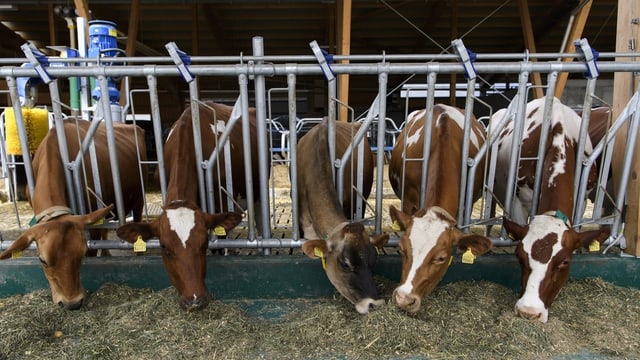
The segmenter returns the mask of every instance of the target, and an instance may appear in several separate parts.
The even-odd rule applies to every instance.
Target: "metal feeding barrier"
[[[368,209],[365,221],[373,233],[392,232],[390,246],[398,243],[398,234],[385,228],[383,188],[384,184],[385,152],[390,150],[389,138],[395,139],[402,127],[390,128],[387,111],[387,102],[395,90],[389,92],[388,76],[397,75],[423,79],[425,122],[429,123],[435,100],[437,76],[464,73],[466,80],[464,95],[465,139],[469,137],[469,120],[476,109],[481,108],[493,114],[496,110],[477,93],[478,81],[491,74],[511,74],[519,77],[512,97],[503,94],[511,104],[500,126],[510,121],[522,122],[524,105],[531,89],[529,78],[532,73],[547,74],[546,95],[548,105],[553,97],[557,75],[561,72],[587,74],[582,113],[583,124],[588,124],[599,74],[619,72],[631,73],[640,71],[640,62],[614,60],[627,54],[600,53],[597,60],[585,39],[578,42],[578,54],[472,54],[459,39],[452,43],[455,54],[394,55],[390,54],[339,56],[331,56],[321,51],[315,42],[310,43],[312,55],[290,56],[264,56],[262,37],[253,38],[253,56],[192,57],[178,49],[175,43],[167,43],[168,57],[142,58],[109,56],[68,58],[48,57],[28,45],[23,46],[25,58],[1,59],[0,76],[6,80],[21,142],[28,189],[33,190],[33,178],[17,80],[23,78],[38,79],[49,87],[50,105],[56,131],[72,107],[62,102],[58,81],[62,79],[82,79],[80,91],[87,105],[90,83],[94,82],[98,91],[109,96],[94,96],[94,105],[82,110],[82,119],[97,122],[104,121],[107,126],[113,173],[98,176],[111,176],[114,181],[118,214],[124,214],[113,135],[112,122],[136,116],[131,96],[148,96],[156,159],[146,162],[158,166],[160,189],[164,200],[166,192],[163,152],[163,124],[158,91],[158,78],[182,77],[188,85],[193,121],[198,123],[201,92],[198,80],[207,77],[238,78],[237,96],[231,122],[241,124],[248,140],[249,105],[256,107],[258,145],[269,145],[278,136],[278,151],[285,155],[276,162],[269,153],[259,154],[259,171],[250,175],[244,184],[230,183],[224,186],[247,186],[246,231],[233,238],[219,238],[212,232],[209,245],[210,249],[233,248],[261,248],[267,255],[270,248],[298,248],[302,240],[299,235],[296,169],[299,165],[295,148],[304,121],[297,111],[297,76],[324,78],[326,85],[330,148],[335,149],[335,124],[338,108],[347,107],[350,121],[362,124],[351,147],[342,158],[336,158],[335,150],[330,151],[338,188],[341,192],[342,175],[353,151],[359,151],[363,139],[369,134],[374,142],[370,145],[376,150],[375,195],[372,199],[360,199],[357,206]],[[620,244],[624,220],[622,213],[640,112],[640,103],[636,92],[618,118],[613,120],[608,133],[589,158],[579,158],[576,178],[575,211],[572,215],[574,227],[595,224],[612,226],[610,244]],[[468,147],[463,149],[458,225],[465,232],[474,227],[488,228],[500,224],[500,220],[491,210],[494,204],[493,183],[496,161],[491,158],[497,139],[490,137],[474,159],[468,156]],[[231,152],[223,132],[212,155],[196,150],[200,208],[210,212],[232,209],[236,204],[230,202],[221,208],[213,200],[213,171],[218,158]],[[355,109],[337,100],[337,77],[343,73],[353,77],[376,77],[378,90],[362,117],[355,116]],[[254,194],[250,185],[257,181],[263,190],[274,186],[269,181],[269,166],[287,166],[291,178],[286,225],[274,221],[278,210],[273,189]],[[616,188],[623,189],[616,194],[606,193],[615,135],[623,125],[628,125],[631,135],[627,138],[623,171]],[[63,152],[61,161],[66,165],[65,179],[71,207],[76,214],[88,211],[80,185],[76,155]],[[129,78],[146,78],[147,88],[128,89],[125,105],[114,112],[115,98],[113,80],[117,78],[125,79],[128,88]],[[603,156],[595,199],[590,205],[594,210],[587,213],[586,176],[598,156]],[[287,93],[287,114],[281,114],[286,121],[276,123],[271,110],[271,90]],[[88,240],[89,249],[131,249],[131,244],[117,240]],[[484,192],[479,211],[474,211],[471,184],[477,175],[484,178]],[[287,86],[266,90],[266,78],[279,80]],[[104,226],[113,229],[126,221],[124,216]],[[493,240],[498,245],[510,245],[511,241],[501,235]],[[420,91],[407,89],[405,117],[409,110],[411,93]],[[250,151],[245,151],[244,164],[233,164],[249,169]],[[511,191],[502,207],[508,210],[515,195]],[[426,173],[429,148],[426,140],[423,168]],[[194,126],[195,149],[199,149],[200,135]],[[13,240],[4,238],[0,243],[0,249],[6,249]],[[3,167],[13,164],[3,151]],[[488,159],[486,169],[477,168],[483,157]],[[273,236],[273,229],[287,230],[283,236]],[[257,232],[253,224],[258,215],[262,226]],[[147,248],[159,248],[158,241],[149,241]],[[422,199],[426,188],[428,173],[423,178]],[[577,58],[572,62],[559,62],[562,57]],[[253,205],[258,195],[260,206],[257,210]],[[515,166],[509,178],[516,181]],[[583,128],[581,145],[588,135]],[[362,180],[357,178],[354,187],[362,186]],[[396,119],[395,124],[402,124],[405,119]],[[539,180],[533,192],[539,193]],[[536,179],[540,179],[541,170],[539,166]],[[338,60],[350,60],[343,65]],[[7,146],[3,137],[1,147]],[[61,147],[66,146],[61,136]]]

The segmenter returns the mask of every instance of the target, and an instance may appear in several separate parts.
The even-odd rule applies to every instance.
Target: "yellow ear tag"
[[[133,247],[134,252],[146,252],[146,243],[142,238],[140,235],[138,235],[137,240],[134,242]]]
[[[100,225],[104,224],[104,219],[101,219],[99,220],[92,224],[96,225]]]
[[[225,228],[219,225],[214,228],[214,234],[217,236],[226,236],[227,234]]]
[[[462,263],[467,264],[473,264],[476,257],[472,252],[470,248],[468,248],[462,256]]]
[[[314,255],[320,258],[321,260],[322,267],[326,270],[326,264],[323,251],[318,247],[314,247]]]
[[[588,248],[589,251],[591,252],[595,252],[600,251],[600,244],[597,240],[593,240],[590,244]]]
[[[394,220],[392,224],[391,229],[395,231],[401,231],[401,229],[400,225],[397,220]]]
[[[11,257],[11,259],[17,259],[23,256],[23,252],[21,250],[17,250],[19,251],[12,252]]]
[[[449,263],[448,261],[448,266],[450,266],[451,265],[453,260],[453,256],[450,256]]]

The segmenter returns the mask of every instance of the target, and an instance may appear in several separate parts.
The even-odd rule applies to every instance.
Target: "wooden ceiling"
[[[467,48],[477,53],[521,53],[535,45],[536,52],[559,52],[571,19],[587,0],[433,0],[411,1],[389,0],[282,0],[276,1],[254,0],[127,0],[30,0],[12,1],[0,0],[0,58],[24,58],[19,46],[29,41],[42,50],[51,45],[69,46],[70,39],[67,22],[54,11],[58,6],[69,6],[90,11],[92,19],[114,21],[120,34],[119,48],[127,48],[127,33],[137,30],[135,56],[167,56],[166,43],[175,42],[180,49],[193,56],[233,56],[252,54],[252,37],[263,36],[265,55],[313,55],[308,43],[315,40],[331,54],[341,54],[339,36],[343,25],[340,21],[343,2],[351,3],[351,27],[349,48],[351,54],[436,54],[450,51],[451,39],[462,38]],[[616,44],[617,0],[594,0],[591,5],[581,37],[586,37],[593,48],[601,52],[614,52]],[[366,108],[377,92],[376,78],[351,81],[349,104]],[[174,104],[169,118],[177,116],[188,97],[187,85],[179,79],[164,79],[163,87],[173,96],[165,104]],[[212,78],[200,82],[201,89],[209,89],[209,95],[237,88],[237,80]],[[318,94],[327,93],[312,79],[299,79],[299,87]],[[406,76],[389,79],[389,87],[393,88],[404,81]],[[531,21],[530,27],[523,23],[523,10],[528,10]],[[309,105],[319,113],[308,114],[314,116],[324,114],[325,108]],[[517,80],[496,77],[488,81],[510,81]],[[283,83],[273,83],[266,86],[281,87]],[[525,33],[530,40],[525,43]]]
[[[468,48],[478,53],[522,52],[525,48],[521,17],[521,4],[527,5],[531,16],[531,28],[538,52],[559,52],[572,12],[582,3],[577,0],[478,0],[368,1],[352,0],[350,54],[374,54],[439,53],[449,46],[452,39],[461,37]],[[189,54],[206,56],[251,54],[252,36],[263,36],[266,55],[310,55],[309,41],[315,40],[332,53],[339,53],[336,39],[340,26],[338,22],[340,1],[317,0],[297,1],[229,0],[219,1],[159,0],[140,0],[136,55],[166,55],[165,44],[172,41]],[[69,32],[65,20],[53,12],[56,6],[74,5],[74,1],[66,0],[8,1],[0,0],[0,33],[3,37],[0,47],[0,57],[22,57],[19,46],[27,40],[41,48],[51,45],[69,45]],[[598,0],[593,3],[583,34],[598,51],[615,51],[617,0]],[[114,21],[119,31],[126,34],[130,26],[131,1],[77,0],[85,3],[94,19]],[[3,9],[11,4],[14,9]],[[125,38],[121,38],[124,49]]]

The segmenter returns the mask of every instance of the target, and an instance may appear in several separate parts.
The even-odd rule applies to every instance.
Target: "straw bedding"
[[[548,359],[566,356],[592,356],[598,358],[640,358],[640,290],[618,287],[596,278],[569,282],[551,308],[549,322],[544,324],[515,317],[512,309],[518,295],[510,289],[490,282],[461,282],[438,286],[434,292],[426,297],[421,310],[416,315],[408,315],[390,303],[365,316],[357,314],[351,305],[338,295],[331,299],[290,299],[272,300],[269,312],[281,313],[274,317],[247,310],[252,300],[214,301],[203,311],[187,313],[178,308],[176,292],[171,288],[156,292],[108,283],[89,295],[86,305],[78,311],[65,311],[52,304],[48,289],[0,300],[0,359],[54,359],[149,359],[153,358],[182,359],[368,359],[391,358],[468,359],[491,358],[520,359]],[[382,293],[388,299],[395,284],[384,278],[376,278]]]

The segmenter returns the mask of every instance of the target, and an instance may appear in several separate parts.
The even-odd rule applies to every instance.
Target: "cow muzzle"
[[[396,289],[393,293],[392,297],[398,306],[400,308],[405,311],[410,313],[414,313],[418,311],[421,305],[421,298],[414,294],[409,293],[405,293]]]
[[[182,309],[188,312],[203,309],[207,307],[209,303],[211,298],[208,292],[205,296],[200,296],[194,295],[190,297],[184,297],[184,296],[180,298],[180,305]]]
[[[80,309],[84,302],[84,298],[81,298],[81,299],[77,301],[69,302],[58,301],[57,305],[66,310],[76,310]]]
[[[536,320],[545,323],[548,321],[548,310],[544,308],[542,309],[536,307],[528,306],[524,306],[516,304],[514,309],[516,314],[517,315],[526,319],[531,320]]]
[[[367,314],[372,310],[377,307],[384,305],[385,301],[382,299],[375,300],[371,298],[366,298],[361,300],[355,304],[355,307],[358,313],[363,314]]]

